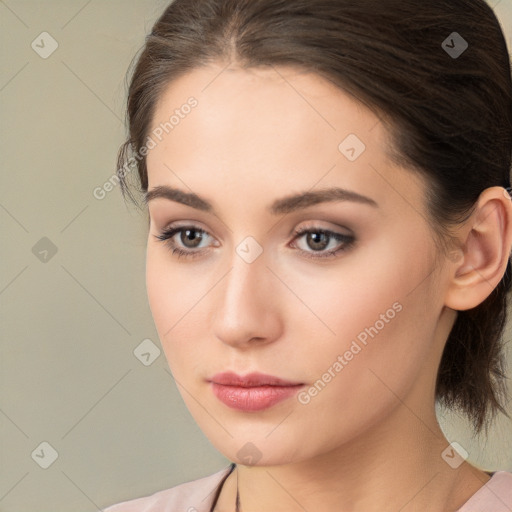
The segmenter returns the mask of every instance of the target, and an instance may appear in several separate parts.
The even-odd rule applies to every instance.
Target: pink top
[[[103,512],[210,512],[216,496],[216,492],[232,470],[232,466],[211,475],[200,479],[184,483],[169,489],[157,492],[149,496],[119,503],[106,508]],[[492,474],[491,479],[468,500],[457,512],[512,512],[512,473],[505,471],[497,471]]]

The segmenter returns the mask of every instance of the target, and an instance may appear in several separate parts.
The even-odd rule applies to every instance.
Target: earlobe
[[[512,203],[509,195],[503,187],[490,187],[482,192],[473,213],[460,229],[458,234],[462,243],[462,257],[452,263],[451,281],[448,287],[445,299],[445,305],[455,310],[463,311],[476,307],[484,301],[498,285],[504,275],[511,252],[512,240]]]

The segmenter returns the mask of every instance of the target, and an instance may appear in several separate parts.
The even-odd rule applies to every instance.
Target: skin
[[[146,276],[149,303],[167,360],[188,409],[212,444],[239,467],[225,482],[216,511],[234,512],[237,481],[243,512],[316,510],[329,511],[453,511],[463,505],[490,477],[464,461],[455,470],[440,456],[449,444],[438,425],[434,407],[435,379],[442,351],[458,310],[473,308],[487,297],[502,278],[511,248],[512,205],[500,186],[483,192],[471,218],[455,232],[464,249],[444,258],[435,242],[425,203],[426,184],[418,174],[390,163],[387,154],[387,134],[377,115],[321,77],[292,68],[243,69],[218,63],[194,70],[172,82],[161,96],[153,117],[152,130],[193,95],[199,104],[147,154],[149,190],[165,185],[192,192],[212,203],[215,214],[160,197],[148,202],[149,224]],[[312,386],[361,333],[397,302],[403,307],[307,405],[293,397],[261,412],[241,412],[227,407],[214,396],[207,379],[227,369],[242,375],[258,371]],[[285,215],[271,215],[266,208],[275,200],[302,191],[316,190],[334,186],[349,189],[374,200],[379,207],[348,201],[323,202]],[[355,243],[331,258],[315,259],[315,244],[304,235],[295,239],[294,228],[320,228],[355,236]],[[178,257],[157,237],[170,225],[193,226],[208,232],[198,246],[179,233],[173,237],[176,246],[188,252],[203,251],[198,258]],[[367,149],[351,163],[337,147],[350,134],[356,134]],[[252,236],[264,252],[250,264],[243,260],[235,249],[248,236]],[[251,465],[244,464],[238,451],[250,442],[257,448],[260,459]],[[324,252],[344,245],[331,238]]]

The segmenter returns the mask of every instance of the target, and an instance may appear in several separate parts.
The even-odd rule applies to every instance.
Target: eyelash
[[[344,243],[336,249],[328,251],[314,253],[298,249],[307,258],[316,260],[335,257],[338,253],[343,252],[351,248],[355,242],[355,237],[351,235],[345,235],[321,228],[313,228],[294,229],[294,236],[293,241],[307,234],[324,234],[328,236],[329,240],[333,239]],[[193,251],[189,250],[184,250],[176,246],[172,239],[176,234],[189,230],[199,233],[209,235],[206,231],[194,226],[181,226],[179,227],[171,228],[158,235],[153,235],[160,241],[165,242],[172,254],[177,254],[177,257],[194,258],[202,255],[205,249]]]

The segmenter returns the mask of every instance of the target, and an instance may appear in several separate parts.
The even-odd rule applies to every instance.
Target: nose
[[[213,310],[213,332],[216,337],[226,344],[240,349],[263,345],[272,342],[280,337],[283,324],[276,291],[277,284],[276,279],[272,272],[267,268],[264,253],[255,260],[249,264],[234,251],[230,270],[219,284]]]

